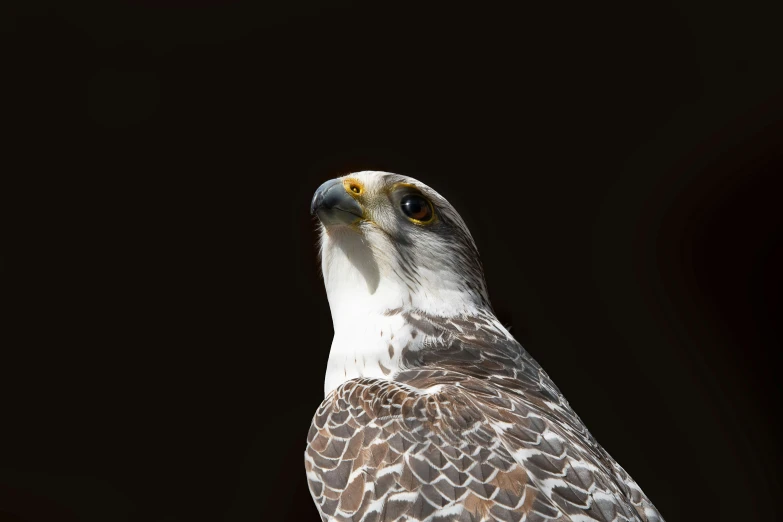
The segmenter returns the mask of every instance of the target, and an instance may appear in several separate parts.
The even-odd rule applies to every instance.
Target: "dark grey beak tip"
[[[312,199],[310,209],[311,215],[316,215],[318,209],[323,206],[325,194],[335,185],[340,181],[336,179],[332,179],[325,182],[319,186],[314,195]]]

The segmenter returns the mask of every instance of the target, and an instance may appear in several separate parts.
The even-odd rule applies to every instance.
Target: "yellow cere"
[[[344,184],[346,191],[355,195],[361,195],[363,191],[362,186],[355,180],[347,179],[349,180],[344,180]]]

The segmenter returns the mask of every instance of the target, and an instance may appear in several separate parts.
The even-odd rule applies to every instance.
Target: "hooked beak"
[[[333,179],[324,183],[316,190],[311,203],[311,214],[316,215],[323,225],[351,225],[363,218],[364,213],[362,207],[348,191],[341,179]]]

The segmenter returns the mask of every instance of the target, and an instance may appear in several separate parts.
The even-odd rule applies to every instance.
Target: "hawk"
[[[430,187],[414,179],[390,173],[366,171],[327,181],[315,192],[310,210],[319,219],[322,271],[334,326],[334,336],[325,376],[325,398],[313,418],[305,452],[305,468],[310,491],[323,521],[355,522],[614,521],[662,522],[662,517],[637,484],[595,440],[547,374],[497,319],[490,304],[477,249],[464,221],[450,203]]]

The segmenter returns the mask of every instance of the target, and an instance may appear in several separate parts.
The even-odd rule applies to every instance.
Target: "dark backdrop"
[[[343,4],[154,1],[48,6],[27,2],[1,25],[13,58],[30,104],[18,132],[31,146],[22,172],[32,185],[32,204],[15,217],[33,228],[18,256],[11,252],[5,277],[21,289],[9,299],[9,321],[22,335],[4,349],[23,357],[19,365],[3,365],[5,377],[24,376],[3,398],[0,512],[6,521],[317,521],[304,477],[303,450],[310,419],[318,404],[333,330],[318,267],[309,201],[315,188],[328,178],[364,168],[411,174],[442,192],[466,218],[483,255],[490,292],[499,317],[548,371],[596,437],[640,484],[668,520],[772,520],[780,487],[779,370],[782,247],[780,242],[783,87],[776,16],[759,4],[584,2],[538,2],[507,8],[426,3]]]

